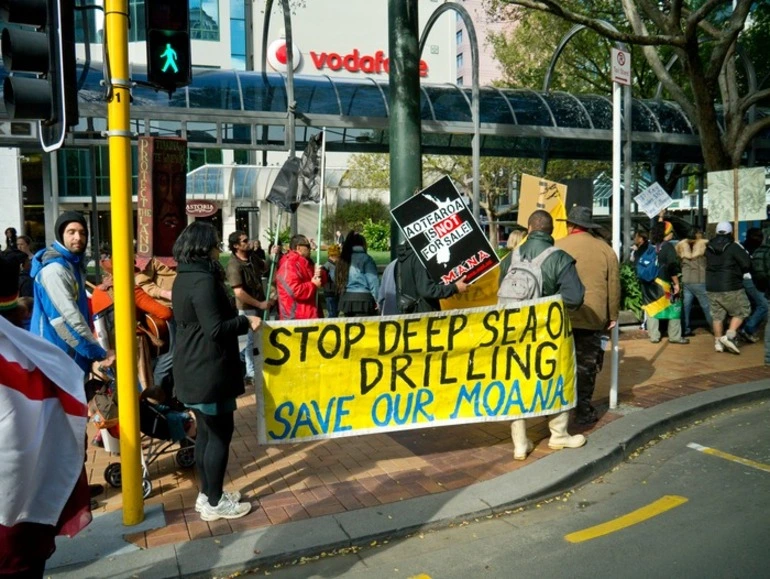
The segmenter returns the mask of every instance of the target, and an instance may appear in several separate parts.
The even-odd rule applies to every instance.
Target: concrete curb
[[[770,379],[722,387],[669,401],[622,417],[591,434],[589,443],[581,448],[552,454],[513,472],[465,488],[389,504],[228,535],[135,552],[100,560],[46,571],[46,577],[82,579],[89,577],[205,577],[220,576],[347,547],[368,545],[374,541],[402,537],[418,530],[439,527],[520,507],[555,496],[594,479],[619,464],[631,454],[661,434],[717,412],[765,399],[770,399]]]

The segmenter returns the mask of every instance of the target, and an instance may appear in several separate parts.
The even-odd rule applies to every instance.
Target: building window
[[[458,46],[462,45],[463,41],[463,30],[461,29],[456,32],[456,45]]]
[[[219,31],[219,15],[218,0],[189,0],[190,34],[191,39],[201,40],[218,41],[220,36]],[[145,18],[145,0],[129,0],[129,16],[132,24],[129,30],[129,42],[138,42],[146,40]]]
[[[230,0],[231,16],[230,20],[231,50],[231,65],[236,70],[245,70],[246,66],[246,44],[245,21],[244,4],[243,0]]]
[[[456,84],[460,86],[464,85],[463,84],[463,80],[464,80],[462,76],[461,76],[457,78]]]
[[[219,17],[218,0],[189,0],[190,4],[190,31],[191,39],[215,41],[219,41]]]
[[[461,53],[456,55],[456,67],[458,71],[462,69],[463,67],[463,54]]]

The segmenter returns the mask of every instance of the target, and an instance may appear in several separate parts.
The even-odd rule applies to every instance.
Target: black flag
[[[321,164],[321,147],[323,136],[323,131],[310,138],[300,161],[299,167],[297,193],[297,201],[300,203],[311,201],[317,203],[321,201],[321,176],[320,172]]]
[[[295,156],[291,156],[283,165],[278,174],[266,199],[268,201],[287,211],[296,212],[299,203],[297,201],[298,176],[300,165],[300,159]]]

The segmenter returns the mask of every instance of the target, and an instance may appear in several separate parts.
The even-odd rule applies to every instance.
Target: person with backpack
[[[693,334],[692,327],[690,321],[693,302],[697,300],[706,320],[709,329],[713,328],[708,300],[705,287],[706,263],[706,252],[707,242],[700,229],[692,228],[688,234],[688,238],[679,242],[675,248],[677,255],[680,260],[682,272],[684,320],[684,336],[689,336]]]
[[[578,276],[585,287],[584,303],[581,307],[569,313],[575,345],[577,363],[576,372],[578,400],[574,420],[579,424],[591,424],[598,421],[598,414],[591,402],[595,388],[596,376],[602,369],[604,357],[602,342],[607,340],[608,333],[617,323],[620,307],[619,259],[608,243],[593,233],[599,226],[593,223],[592,208],[574,205],[565,219],[569,235],[556,241],[555,245],[568,253],[575,259]]]
[[[720,222],[716,228],[716,235],[707,245],[706,289],[709,300],[715,340],[715,351],[720,352],[729,351],[736,354],[741,354],[736,342],[737,332],[743,322],[751,313],[750,304],[743,283],[743,276],[750,271],[752,261],[747,252],[734,240],[732,225],[728,222]],[[730,316],[728,330],[723,334],[725,316]]]
[[[682,337],[682,288],[680,283],[681,267],[674,246],[669,242],[673,239],[674,231],[672,224],[668,221],[664,221],[662,213],[651,229],[649,241],[637,239],[636,266],[636,273],[642,289],[643,309],[647,315],[647,328],[650,342],[657,345],[661,340],[659,320],[668,320],[668,336],[670,344],[689,344],[689,339]]]
[[[528,219],[528,239],[516,249],[508,271],[498,294],[498,303],[505,305],[512,304],[515,300],[510,296],[523,294],[519,290],[528,287],[537,291],[528,298],[561,294],[564,305],[572,311],[583,305],[585,289],[578,275],[573,258],[563,250],[554,247],[552,216],[546,210],[535,210]],[[583,435],[570,435],[567,430],[569,419],[569,410],[549,417],[548,425],[551,435],[548,444],[549,448],[556,450],[581,447],[587,442]],[[527,438],[525,419],[512,420],[511,433],[514,449],[514,460],[524,460],[534,447],[533,442]],[[533,285],[530,278],[534,275],[537,279],[537,284]]]

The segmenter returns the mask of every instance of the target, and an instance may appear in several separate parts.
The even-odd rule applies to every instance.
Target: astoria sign
[[[344,55],[336,52],[323,52],[309,51],[310,59],[316,70],[321,71],[327,69],[335,72],[345,70],[352,73],[377,74],[387,74],[389,70],[389,60],[381,49],[372,54],[361,54],[359,49],[355,48],[350,52]],[[267,59],[273,69],[282,72],[286,71],[288,51],[284,37],[269,44],[267,52]],[[293,64],[296,71],[302,61],[302,57],[295,44],[293,51]],[[419,75],[425,78],[428,74],[428,64],[422,59],[419,65]]]

